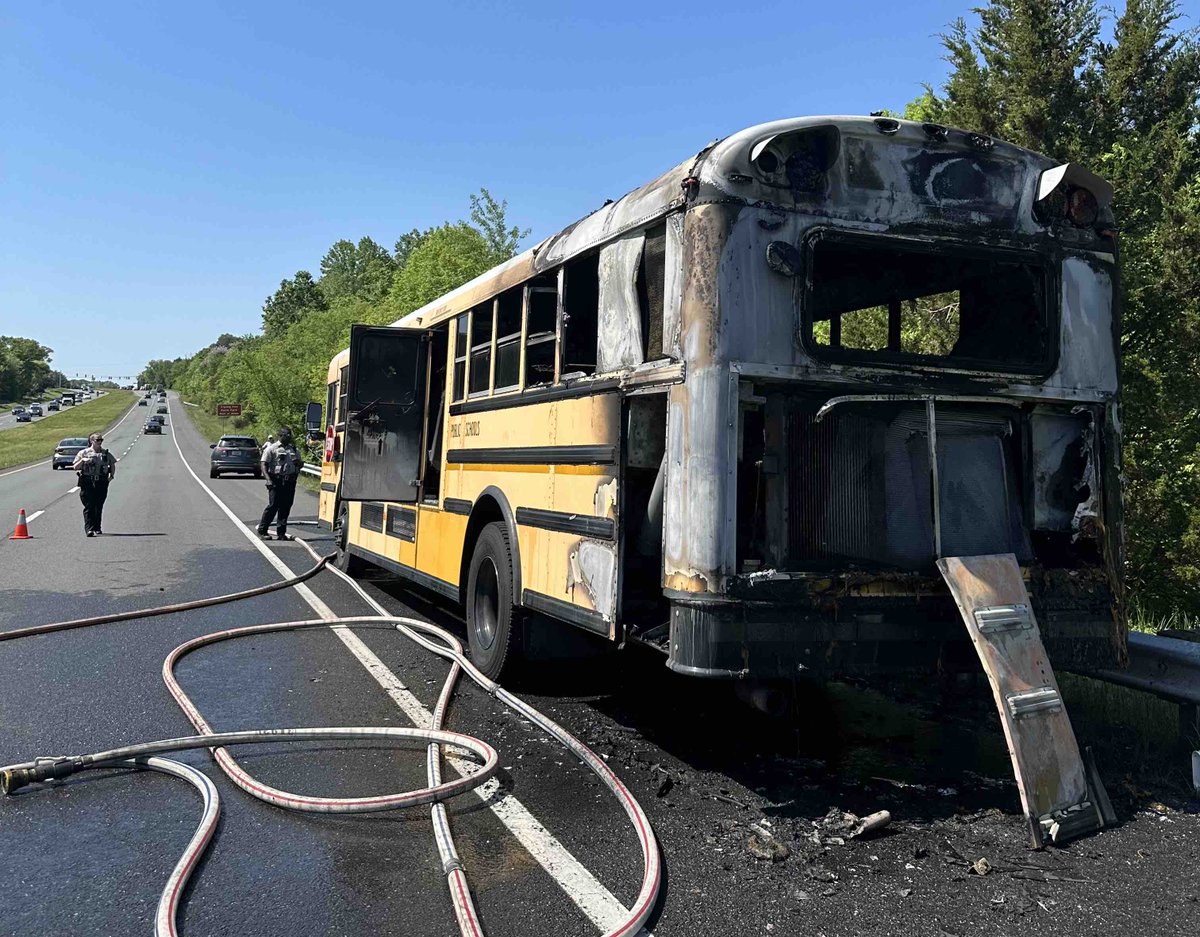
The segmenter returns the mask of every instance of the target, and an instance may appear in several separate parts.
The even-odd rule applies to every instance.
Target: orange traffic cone
[[[20,509],[15,530],[9,539],[14,540],[32,539],[28,531],[25,509]]]

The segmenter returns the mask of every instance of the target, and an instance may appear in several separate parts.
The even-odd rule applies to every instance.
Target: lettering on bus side
[[[451,424],[450,429],[450,438],[457,438],[477,436],[481,435],[479,421],[465,421],[467,422]]]

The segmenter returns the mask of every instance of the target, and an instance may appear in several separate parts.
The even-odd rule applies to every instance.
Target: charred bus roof
[[[737,202],[778,211],[804,213],[867,230],[902,232],[970,230],[972,239],[989,236],[1012,243],[1032,243],[1052,238],[1078,243],[1106,239],[1092,248],[1112,250],[1111,186],[1076,164],[1057,164],[1047,156],[975,133],[937,125],[879,117],[826,116],[790,118],[750,127],[713,143],[650,182],[609,203],[528,250],[394,322],[396,326],[428,328],[564,262],[584,254],[686,206],[711,202]]]

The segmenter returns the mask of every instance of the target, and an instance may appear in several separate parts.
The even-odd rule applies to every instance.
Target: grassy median
[[[124,414],[137,398],[137,394],[129,391],[113,390],[94,400],[68,408],[49,421],[32,423],[0,431],[0,470],[49,458],[60,440],[69,437],[81,437],[97,431],[104,432]]]

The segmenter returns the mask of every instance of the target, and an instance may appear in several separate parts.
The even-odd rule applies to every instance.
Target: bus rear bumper
[[[736,600],[671,600],[669,668],[679,674],[716,679],[782,679],[978,671],[980,664],[949,595],[890,603],[844,599],[834,612],[777,603]],[[1086,669],[1098,666],[1115,666],[1120,653],[1113,640],[1113,620],[1094,609],[1053,610],[1034,608],[1052,664],[1065,669]]]

